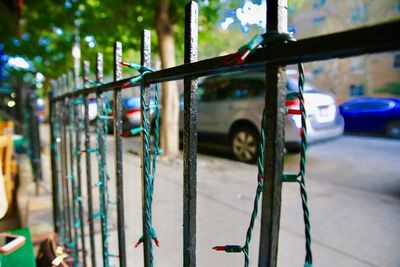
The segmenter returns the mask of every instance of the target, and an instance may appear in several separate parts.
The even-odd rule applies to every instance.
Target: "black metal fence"
[[[265,96],[266,140],[264,155],[264,182],[262,205],[259,259],[259,266],[276,266],[279,231],[284,145],[284,101],[286,97],[285,88],[285,65],[297,63],[353,56],[400,49],[400,20],[363,28],[290,42],[282,41],[272,42],[258,49],[241,64],[229,63],[230,55],[197,61],[198,21],[198,6],[194,1],[186,5],[185,30],[185,64],[170,68],[148,73],[132,86],[145,85],[144,89],[148,92],[150,84],[180,79],[184,79],[184,127],[183,144],[184,166],[183,179],[184,183],[183,200],[183,262],[184,266],[196,266],[196,213],[197,125],[197,78],[212,74],[242,70],[266,68],[267,87]],[[96,60],[96,80],[89,86],[89,63],[85,61],[83,77],[85,88],[74,88],[71,74],[64,76],[53,83],[54,89],[50,95],[51,113],[52,171],[54,210],[54,223],[55,229],[69,246],[76,260],[84,266],[97,266],[96,253],[103,253],[103,266],[109,266],[108,258],[113,256],[108,247],[107,211],[108,199],[104,192],[100,194],[101,212],[97,215],[101,218],[102,248],[96,247],[94,236],[95,217],[92,192],[91,152],[96,152],[99,169],[99,184],[103,191],[108,184],[108,175],[104,167],[106,163],[105,154],[106,147],[104,127],[105,122],[99,113],[96,127],[98,144],[94,147],[90,140],[89,101],[95,95],[97,106],[107,110],[104,98],[104,92],[113,91],[112,119],[115,144],[115,174],[119,260],[120,266],[126,266],[123,182],[122,136],[122,116],[121,89],[130,79],[122,79],[122,43],[116,42],[114,48],[114,82],[103,84],[103,55],[99,53]],[[273,0],[267,2],[267,32],[276,32],[283,33],[287,31],[287,0]],[[147,222],[148,218],[143,215],[143,245],[145,266],[152,266],[152,230]],[[142,31],[141,66],[150,67],[150,31]],[[82,183],[82,170],[81,166],[83,159],[86,167],[86,185]],[[88,193],[87,199],[82,199],[81,191],[85,185]],[[83,210],[84,201],[88,209],[87,214]],[[86,244],[86,234],[90,241]],[[143,187],[147,182],[143,179]],[[143,158],[147,151],[143,151]],[[143,120],[142,125],[148,122]]]
[[[16,102],[13,108],[1,106],[0,108],[3,112],[2,113],[6,118],[15,122],[15,132],[24,136],[27,141],[26,145],[20,148],[18,152],[26,152],[29,156],[34,180],[36,184],[36,195],[39,191],[39,184],[42,180],[41,153],[39,128],[39,114],[37,100],[38,102],[38,97],[35,86],[30,83],[18,82],[12,86]]]

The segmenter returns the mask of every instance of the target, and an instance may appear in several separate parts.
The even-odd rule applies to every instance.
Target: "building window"
[[[321,17],[316,17],[313,19],[313,23],[316,25],[320,25],[321,24],[325,21],[326,17],[324,16],[319,16]]]
[[[350,84],[349,95],[351,97],[360,96],[364,95],[364,85],[360,84],[356,85],[352,84],[351,86]]]
[[[361,23],[365,21],[368,9],[367,6],[360,6],[362,7],[357,7],[352,9],[351,14],[351,18],[353,23]]]
[[[358,57],[359,58],[353,58],[350,65],[349,71],[354,74],[362,74],[362,72],[364,68],[365,62],[362,58]]]
[[[326,1],[327,0],[315,0],[313,6],[314,9],[318,9],[325,5]]]
[[[318,66],[314,68],[313,69],[312,71],[315,76],[322,74],[324,70],[323,66]]]
[[[394,56],[394,60],[393,64],[394,68],[400,69],[400,54],[395,54]]]

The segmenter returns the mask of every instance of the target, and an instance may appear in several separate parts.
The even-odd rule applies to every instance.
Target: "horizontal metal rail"
[[[258,49],[246,59],[246,63],[238,65],[234,63],[227,65],[227,61],[231,58],[233,54],[213,58],[191,63],[181,65],[161,70],[146,74],[144,78],[144,82],[149,84],[182,79],[186,77],[198,77],[232,71],[264,68],[265,64],[270,64],[287,65],[302,62],[307,62],[355,56],[364,54],[381,52],[400,49],[400,20],[336,33],[303,39],[295,42],[279,43],[272,43],[265,47]],[[94,93],[98,93],[115,89],[120,88],[130,80],[130,77],[120,80],[88,88],[84,88],[63,94],[54,98],[55,101],[70,97]],[[139,83],[131,85],[139,87]]]

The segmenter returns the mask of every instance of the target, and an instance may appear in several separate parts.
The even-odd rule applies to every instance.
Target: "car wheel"
[[[255,128],[247,126],[240,126],[234,130],[232,135],[231,142],[231,149],[234,157],[240,161],[247,163],[251,163],[256,161],[258,151],[259,143],[259,133]]]
[[[386,130],[385,132],[387,136],[394,138],[400,138],[400,120],[390,121],[386,126]]]

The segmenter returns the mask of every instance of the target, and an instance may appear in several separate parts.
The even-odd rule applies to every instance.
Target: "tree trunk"
[[[160,137],[161,145],[166,155],[174,155],[179,153],[179,96],[177,84],[174,80],[173,82],[162,83],[162,96],[161,103],[162,101],[161,120],[161,135]],[[172,23],[169,16],[169,0],[162,0],[158,3],[155,21],[157,30],[157,34],[159,46],[161,65],[163,69],[175,66],[176,62],[175,57],[175,37]]]

